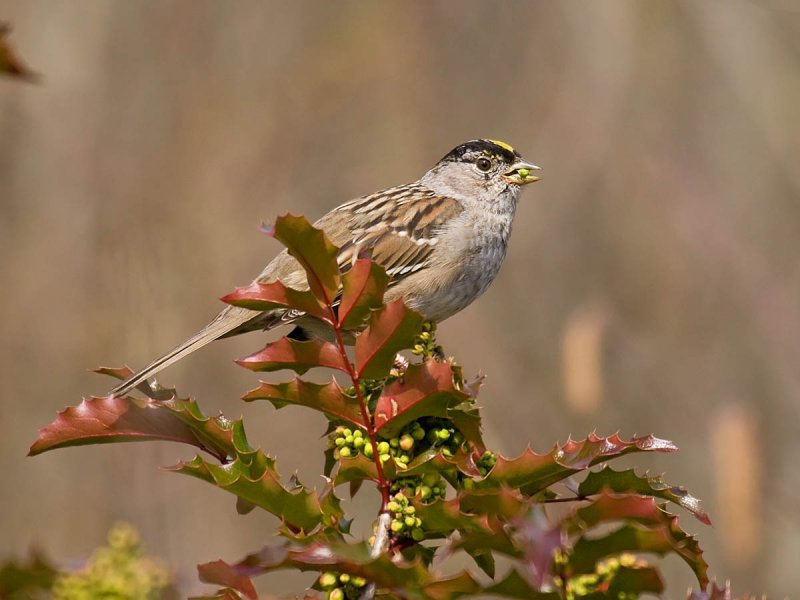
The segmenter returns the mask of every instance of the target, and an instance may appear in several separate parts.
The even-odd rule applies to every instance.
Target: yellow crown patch
[[[494,144],[501,147],[510,152],[515,153],[515,151],[513,147],[506,143],[502,141],[490,139],[489,141]]]

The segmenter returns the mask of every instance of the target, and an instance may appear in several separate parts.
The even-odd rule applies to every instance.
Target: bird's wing
[[[325,230],[340,250],[338,259],[342,271],[346,272],[360,255],[369,254],[374,261],[383,266],[390,278],[390,287],[407,276],[428,266],[428,259],[438,241],[438,233],[445,224],[463,210],[462,204],[452,198],[441,196],[422,186],[414,184],[395,188],[352,201],[336,209],[315,224]]]

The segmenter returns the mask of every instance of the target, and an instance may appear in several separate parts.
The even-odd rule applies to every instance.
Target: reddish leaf
[[[638,476],[633,469],[616,471],[607,466],[601,470],[590,473],[579,486],[578,493],[582,496],[590,496],[606,490],[618,493],[635,493],[654,497],[670,501],[683,507],[690,512],[699,520],[705,524],[710,525],[711,521],[706,511],[701,508],[699,499],[690,494],[682,487],[667,485],[660,476]]]
[[[374,310],[379,309],[383,303],[383,298],[389,279],[385,271],[381,266],[369,259],[358,259],[342,278],[343,293],[338,308],[338,315],[339,321],[344,329],[359,329],[368,315]]]
[[[402,300],[396,300],[371,315],[368,328],[357,337],[355,345],[356,368],[358,376],[365,379],[379,379],[388,375],[398,352],[412,346],[416,337],[420,332],[423,320],[419,314],[405,307]]]
[[[445,417],[448,413],[447,409],[467,400],[468,396],[455,388],[452,369],[449,362],[439,362],[430,360],[423,363],[410,365],[401,378],[387,385],[383,390],[374,410],[374,421],[376,429],[381,436],[388,438],[401,430],[408,423],[423,416],[432,416]]]
[[[198,566],[198,574],[201,581],[208,583],[224,586],[240,592],[243,596],[250,600],[258,600],[258,595],[250,578],[242,574],[235,568],[221,560],[206,563]]]
[[[349,371],[346,360],[335,345],[317,338],[307,341],[298,341],[285,337],[267,345],[263,350],[236,361],[239,365],[254,371],[261,371],[270,372],[285,369],[289,369],[301,374],[314,367],[325,367],[339,370],[345,372]]]
[[[38,75],[29,69],[23,62],[8,42],[7,37],[11,30],[8,24],[0,22],[0,73],[31,81],[38,79]]]
[[[323,412],[336,419],[341,419],[363,428],[363,421],[357,400],[346,395],[334,379],[326,384],[309,383],[297,378],[292,381],[280,384],[272,384],[265,382],[261,382],[260,387],[247,393],[243,398],[245,401],[262,400],[269,400],[276,408],[280,408],[288,404],[306,406]]]
[[[280,281],[265,283],[255,281],[247,286],[239,287],[233,292],[221,298],[226,303],[252,310],[261,311],[284,308],[303,312],[327,321],[331,318],[328,308],[318,300],[314,294],[309,291],[301,291],[287,287]]]
[[[310,289],[323,305],[331,306],[339,291],[340,275],[337,261],[338,249],[327,238],[322,230],[314,228],[303,216],[286,215],[277,218],[274,227],[263,227],[264,231],[282,243],[288,251],[301,265],[306,272]]]
[[[28,451],[31,456],[56,448],[92,444],[152,440],[173,441],[189,444],[207,450],[205,446],[197,437],[190,426],[183,422],[168,408],[162,402],[150,399],[141,400],[108,396],[84,399],[79,406],[69,407],[60,413],[55,421],[41,430],[37,439]]]

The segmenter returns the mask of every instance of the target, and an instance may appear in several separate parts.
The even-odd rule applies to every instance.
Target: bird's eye
[[[479,170],[483,172],[488,172],[492,166],[492,161],[488,158],[482,157],[477,159],[476,165]]]

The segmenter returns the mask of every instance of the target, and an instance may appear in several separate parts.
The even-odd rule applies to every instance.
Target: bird
[[[449,152],[417,181],[376,192],[341,204],[315,222],[314,226],[323,230],[331,242],[339,248],[337,260],[343,271],[360,256],[368,255],[384,268],[389,278],[385,299],[386,304],[399,298],[429,321],[438,323],[460,311],[485,292],[496,276],[505,257],[520,194],[522,187],[541,178],[534,174],[540,167],[525,161],[513,147],[499,140],[475,139],[459,145]],[[200,331],[137,371],[110,392],[121,397],[165,368],[212,341],[251,331],[271,329],[280,325],[294,324],[297,329],[289,336],[306,340],[310,334],[303,329],[303,314],[285,309],[257,311],[231,305],[226,307]],[[253,282],[265,283],[279,280],[286,286],[300,290],[309,289],[305,271],[285,249],[267,265]]]

